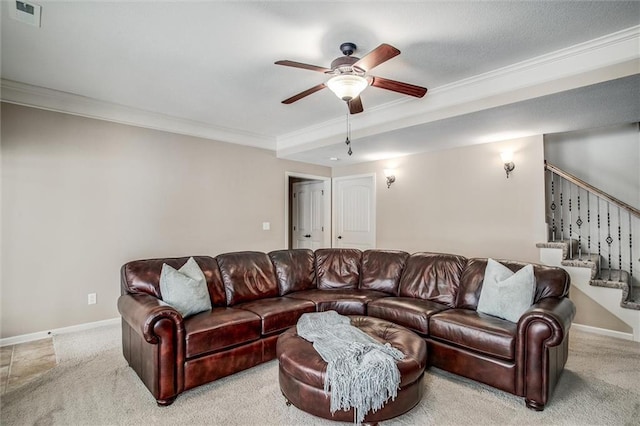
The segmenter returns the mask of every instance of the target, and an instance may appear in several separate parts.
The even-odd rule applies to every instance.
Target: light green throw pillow
[[[536,286],[533,265],[527,265],[515,273],[505,266],[492,259],[488,259],[483,285],[477,307],[477,311],[501,318],[517,323],[522,314],[533,304]]]
[[[172,306],[186,318],[187,317],[211,309],[212,307],[206,281],[205,275],[192,257],[178,270],[164,263],[163,265],[160,278],[160,288],[162,296],[162,300]]]

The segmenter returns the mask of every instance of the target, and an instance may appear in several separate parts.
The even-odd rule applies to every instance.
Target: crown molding
[[[432,89],[421,99],[406,98],[367,110],[366,116],[358,116],[352,120],[351,126],[353,139],[361,138],[477,111],[619,78],[640,72],[640,52],[637,47],[640,42],[640,25],[579,44]],[[344,120],[332,120],[277,137],[277,155],[280,157],[335,143],[336,138],[344,133]]]
[[[129,107],[70,93],[3,79],[0,82],[0,97],[2,101],[36,108],[129,125],[225,142],[272,150],[276,150],[276,142],[275,138],[235,129],[213,126],[209,124]]]

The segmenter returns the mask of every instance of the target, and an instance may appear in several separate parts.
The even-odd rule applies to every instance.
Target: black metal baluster
[[[552,241],[556,241],[556,234],[555,213],[556,208],[555,199],[554,178],[555,174],[551,171],[551,202],[550,207],[552,218]]]
[[[581,226],[583,222],[581,218],[581,210],[580,193],[580,189],[578,186],[577,191],[578,189],[577,202],[577,207],[578,217],[576,221],[576,225],[578,226],[578,257],[581,261],[582,259],[582,251]]]
[[[631,213],[630,210],[628,213],[629,221],[629,265],[630,283],[634,282],[633,281],[633,254],[632,233],[632,220]]]
[[[601,225],[600,204],[600,199],[598,196],[597,201],[597,218],[598,240],[598,255],[600,260],[599,264],[599,268],[598,275],[600,278],[602,266],[601,244]]]
[[[572,236],[572,204],[571,193],[572,193],[571,189],[573,184],[570,183],[569,188],[569,198],[568,202],[569,218],[569,258],[573,260],[572,242],[571,244]]]
[[[563,190],[563,181],[561,177],[560,179],[560,222],[561,240],[564,241],[564,216],[563,209],[564,211]]]
[[[590,201],[591,195],[588,191],[587,194],[587,225],[588,229],[587,248],[588,255],[590,258],[591,252],[591,232],[590,215],[591,217],[590,210]]]
[[[622,268],[623,270],[622,261],[622,248],[621,227],[621,209],[618,205],[618,239],[619,245],[618,243],[619,254],[618,258],[619,262],[619,271],[620,269],[619,277],[618,281],[622,281]]]
[[[608,246],[608,264],[609,276],[609,280],[611,280],[611,245],[613,241],[610,230],[611,226],[610,219],[610,205],[611,204],[607,203],[607,231],[608,235],[605,241],[607,242]]]

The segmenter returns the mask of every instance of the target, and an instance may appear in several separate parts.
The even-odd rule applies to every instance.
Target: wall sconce
[[[395,177],[395,170],[393,169],[384,169],[384,173],[386,178],[387,186],[389,189],[391,185],[391,184],[395,182],[396,178]]]
[[[510,173],[515,169],[515,165],[513,161],[513,153],[510,151],[506,151],[501,153],[501,157],[504,164],[504,168],[506,172],[506,177],[509,178]]]

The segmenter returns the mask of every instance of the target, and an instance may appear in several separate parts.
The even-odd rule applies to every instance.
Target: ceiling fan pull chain
[[[347,115],[346,113],[347,119],[347,134],[346,138],[345,143],[348,147],[348,151],[347,152],[349,156],[351,156],[353,152],[351,146],[351,142],[350,137],[351,133],[350,120],[350,112],[348,108],[347,110]]]

